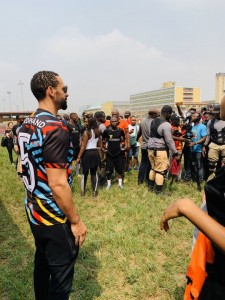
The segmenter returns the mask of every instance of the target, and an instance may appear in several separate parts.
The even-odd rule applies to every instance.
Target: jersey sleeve
[[[69,135],[68,131],[60,127],[58,127],[58,128],[48,133],[45,139],[43,150],[43,158],[44,164],[46,168],[67,168],[68,166],[68,162],[69,140]]]

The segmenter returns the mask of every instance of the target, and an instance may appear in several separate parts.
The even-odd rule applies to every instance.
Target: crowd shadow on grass
[[[22,299],[30,300],[34,298],[33,293],[33,284],[32,280],[33,268],[33,250],[25,239],[20,230],[16,224],[16,220],[13,220],[7,211],[4,205],[1,196],[0,198],[0,299],[3,300],[24,300]]]
[[[98,271],[100,266],[99,260],[94,253],[100,248],[95,243],[91,243],[83,246],[80,251],[77,264],[75,268],[75,274],[74,291],[71,295],[70,300],[90,300],[95,299],[100,296],[102,292],[102,288],[99,284],[97,280]]]

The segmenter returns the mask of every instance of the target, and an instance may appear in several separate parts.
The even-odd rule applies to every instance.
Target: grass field
[[[189,260],[192,240],[193,226],[183,218],[172,222],[170,230],[167,234],[159,230],[159,220],[162,212],[171,201],[180,197],[191,197],[196,203],[200,203],[200,194],[193,183],[174,183],[171,196],[159,196],[149,193],[145,185],[137,186],[137,171],[133,171],[126,175],[126,180],[123,191],[119,190],[116,183],[109,192],[103,188],[99,190],[99,196],[95,200],[91,196],[90,186],[85,197],[80,197],[80,177],[74,177],[73,194],[81,216],[88,228],[88,234],[85,244],[81,249],[75,273],[74,287],[70,300],[90,300],[94,299],[103,300],[142,300],[153,299],[157,300],[176,299],[182,299],[184,288],[186,283],[185,274]],[[34,246],[33,239],[26,218],[23,205],[24,191],[23,185],[17,178],[14,167],[10,165],[5,148],[1,148],[0,157],[1,180],[0,185],[0,300],[34,300],[32,279]]]

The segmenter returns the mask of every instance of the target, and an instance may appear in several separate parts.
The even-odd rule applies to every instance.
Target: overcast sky
[[[50,70],[58,72],[69,87],[68,111],[78,111],[79,106],[112,100],[116,101],[129,100],[130,95],[159,88],[166,81],[176,81],[179,86],[199,86],[202,90],[202,100],[213,99],[215,92],[215,73],[225,72],[225,40],[224,27],[225,1],[221,0],[81,0],[41,0],[37,1],[27,0],[0,0],[0,111],[10,111],[8,91],[11,91],[12,110],[19,110],[23,109],[21,90],[18,84],[20,80],[24,83],[22,87],[24,98],[25,110],[35,110],[38,104],[30,91],[30,80],[34,73],[41,70]]]

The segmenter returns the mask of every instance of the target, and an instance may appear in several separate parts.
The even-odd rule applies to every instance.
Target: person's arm
[[[176,104],[178,110],[178,114],[183,118],[184,118],[184,115],[182,111],[181,110],[180,105],[181,104],[177,103]]]
[[[169,231],[169,227],[168,220],[184,216],[194,225],[200,229],[219,249],[225,252],[225,227],[224,227],[199,208],[192,200],[188,199],[180,199],[173,203],[164,211],[160,221],[160,226],[161,230]]]
[[[179,137],[172,135],[173,139],[176,140],[183,142],[187,142],[189,140],[187,139],[186,139],[181,136]]]
[[[53,194],[55,200],[60,209],[61,209],[71,224],[71,229],[74,236],[77,244],[81,246],[85,239],[87,231],[86,227],[82,221],[74,204],[72,198],[72,192],[67,180],[67,169],[50,168],[46,168],[46,171],[48,179],[48,184]]]
[[[176,150],[175,143],[173,139],[171,130],[171,126],[168,122],[164,122],[164,123],[160,125],[158,129],[158,133],[161,134],[161,131],[166,145],[172,153],[173,155],[178,156],[178,151]]]
[[[125,131],[125,149],[129,149],[130,147],[130,138],[128,128],[126,128]]]
[[[99,148],[102,148],[102,137],[100,135],[97,143],[97,147]]]
[[[210,127],[211,121],[210,119],[207,125],[207,135],[204,143],[202,148],[202,152],[203,158],[206,154],[208,145],[209,145],[211,140],[210,139]]]
[[[86,130],[83,135],[83,138],[79,153],[77,158],[76,162],[79,162],[86,148],[88,141],[88,134]]]
[[[140,124],[139,129],[137,135],[137,139],[136,140],[138,141],[142,135],[142,131],[141,126]]]

